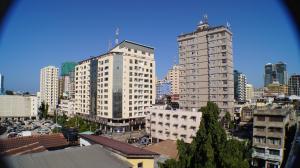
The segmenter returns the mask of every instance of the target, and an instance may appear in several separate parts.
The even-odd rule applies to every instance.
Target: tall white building
[[[233,70],[232,43],[232,34],[227,26],[220,26],[214,27],[209,25],[206,16],[203,21],[200,22],[195,31],[188,33],[179,35],[177,39],[179,47],[179,63],[180,67],[179,82],[179,101],[180,107],[189,110],[193,109],[197,110],[206,105],[207,101],[215,102],[222,111],[227,111],[232,112],[234,104],[234,93]]]
[[[146,108],[155,103],[155,71],[154,48],[128,41],[123,41],[116,46],[107,53],[81,61],[75,66],[75,112],[89,120],[97,121],[103,129],[114,131],[129,131],[135,129],[141,128],[145,123],[144,119],[146,114]]]
[[[48,111],[51,116],[52,113],[53,115],[58,103],[58,68],[54,66],[48,66],[43,68],[42,68],[40,72],[40,87],[41,101],[44,102],[49,105],[49,111]]]

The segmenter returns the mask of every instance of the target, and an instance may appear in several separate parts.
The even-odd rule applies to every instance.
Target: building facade
[[[285,106],[273,104],[273,106],[264,106],[258,107],[254,110],[253,117],[254,115],[253,122],[253,154],[252,152],[253,164],[254,166],[263,167],[272,167],[277,168],[281,167],[282,162],[285,148],[284,146],[285,144],[286,128],[290,120],[290,118],[293,112],[292,106]]]
[[[62,115],[64,114],[69,117],[73,117],[75,115],[74,100],[62,99],[61,98],[60,103],[58,109],[59,114]]]
[[[232,55],[232,34],[228,27],[224,26],[212,27],[208,26],[207,18],[202,22],[200,23],[195,31],[190,33],[180,35],[177,39],[179,47],[179,64],[180,68],[179,81],[179,103],[181,108],[188,109],[198,109],[206,105],[207,101],[211,101],[216,103],[222,111],[227,111],[232,112],[234,104],[233,58]]]
[[[267,91],[266,92],[270,94],[277,95],[275,96],[282,95],[288,95],[288,85],[280,84],[278,82],[274,82],[276,83],[269,84],[267,88]]]
[[[65,99],[74,99],[75,97],[75,66],[78,64],[74,62],[64,62],[61,67],[61,76],[59,80],[59,97],[63,97]]]
[[[166,95],[170,96],[172,95],[171,91],[172,89],[172,85],[170,81],[166,80],[157,80],[156,83],[156,97],[157,101],[159,101],[163,99],[163,97],[164,99]]]
[[[3,94],[4,94],[4,77],[0,72],[0,95]]]
[[[15,118],[24,119],[28,118],[37,117],[38,113],[38,103],[37,98],[36,96],[32,96],[12,95],[0,95],[0,117],[1,119],[10,118]]]
[[[288,85],[288,89],[289,95],[295,95],[300,96],[300,75],[299,75],[293,74],[295,75],[291,75],[289,79]]]
[[[166,77],[166,81],[167,80],[171,82],[171,94],[179,94],[179,73],[180,73],[179,69],[179,65],[174,65],[171,69],[170,68]]]
[[[58,104],[58,91],[59,87],[58,76],[58,68],[53,66],[49,66],[42,68],[40,72],[40,87],[41,101],[44,102],[49,105],[49,111],[48,111],[50,115],[55,113],[54,112]]]
[[[251,101],[254,97],[254,88],[252,84],[246,84],[246,101],[251,102]]]
[[[237,102],[245,102],[246,100],[246,85],[247,83],[245,74],[242,73],[236,70],[234,70],[234,97]]]
[[[171,110],[166,110],[166,105],[154,105],[148,109],[149,116],[147,114],[146,121],[146,131],[151,137],[153,143],[168,139],[173,140],[182,139],[187,143],[191,143],[197,132],[200,125],[202,114],[201,112],[193,111],[186,111],[181,109]]]
[[[146,113],[145,109],[155,102],[156,89],[155,86],[155,71],[154,48],[125,40],[117,45],[107,53],[81,61],[75,68],[75,112],[89,120],[92,120],[99,123],[101,128],[110,131],[129,131],[135,129],[140,129],[144,124],[144,120]]]
[[[264,78],[265,78],[264,82],[264,86],[266,87],[274,82],[279,82],[281,84],[286,85],[287,83],[287,68],[286,64],[280,61],[279,63],[273,64],[269,63],[265,65],[265,71]]]

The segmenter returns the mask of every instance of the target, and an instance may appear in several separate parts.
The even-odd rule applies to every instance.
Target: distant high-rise
[[[234,70],[234,97],[236,101],[241,102],[245,102],[246,100],[246,87],[247,81],[246,83],[246,78],[245,74],[242,73],[236,70]]]
[[[179,94],[179,67],[178,65],[174,65],[168,72],[167,76],[166,77],[167,80],[171,82],[171,94]]]
[[[300,96],[300,75],[293,74],[295,75],[291,75],[288,82],[288,91],[289,95],[295,95]]]
[[[234,92],[233,69],[232,44],[232,34],[228,26],[221,26],[213,27],[208,24],[206,16],[203,21],[200,22],[195,31],[188,33],[179,35],[177,39],[179,47],[179,64],[180,68],[179,81],[179,103],[181,108],[197,110],[206,105],[207,101],[211,101],[216,103],[222,111],[227,111],[232,112],[234,104]]]
[[[0,94],[4,94],[4,77],[0,72]]]
[[[75,93],[74,95],[75,90],[74,86],[75,86],[74,76],[75,66],[78,64],[74,62],[64,62],[61,67],[61,77],[59,80],[59,96],[62,97],[69,99],[71,99],[75,98]]]
[[[75,66],[78,64],[75,62],[64,62],[61,67],[61,76],[69,76],[71,72],[74,72],[75,68]]]
[[[274,82],[278,82],[280,84],[286,85],[287,83],[287,71],[286,64],[280,61],[279,63],[273,64],[269,63],[265,65],[265,72],[264,76],[265,80],[264,83],[265,87],[266,87]]]
[[[254,88],[252,84],[246,84],[246,101],[247,101],[251,102],[251,99],[255,98],[254,97]]]
[[[41,101],[47,103],[49,106],[49,112],[53,114],[56,107],[58,103],[58,68],[53,66],[48,66],[43,68],[42,68],[40,72],[40,87]]]

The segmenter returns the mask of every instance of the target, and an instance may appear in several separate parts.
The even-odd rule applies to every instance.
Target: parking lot
[[[60,126],[52,122],[54,121],[50,120],[30,120],[20,121],[12,120],[6,119],[8,120],[2,121],[1,120],[0,125],[6,129],[6,130],[0,137],[2,139],[14,137],[28,136],[35,135],[47,134],[51,133],[53,129]]]

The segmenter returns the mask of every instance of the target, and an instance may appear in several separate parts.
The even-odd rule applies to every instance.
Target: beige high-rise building
[[[117,132],[122,131],[129,131],[135,129],[141,128],[145,123],[144,119],[146,114],[146,108],[155,103],[155,71],[154,48],[128,41],[123,41],[116,46],[107,53],[81,61],[75,68],[75,112],[86,118],[86,119],[95,121],[99,123],[103,129]]]
[[[232,112],[234,104],[234,92],[233,69],[232,42],[232,34],[227,26],[221,26],[213,27],[208,25],[207,16],[202,23],[202,20],[194,32],[183,34],[178,36],[179,54],[180,75],[179,80],[180,95],[179,100],[180,107],[186,109],[198,109],[206,105],[207,101],[211,101],[216,103],[222,111],[227,111]]]
[[[250,101],[251,103],[251,99],[255,98],[254,97],[254,88],[252,84],[246,84],[246,101]]]
[[[167,80],[171,82],[171,93],[174,94],[179,94],[179,67],[178,65],[174,65],[168,72],[167,76],[166,77]]]
[[[40,71],[40,86],[41,102],[44,102],[49,105],[49,115],[54,114],[54,112],[58,103],[58,89],[59,85],[58,78],[58,68],[54,66],[49,66],[42,68]]]

